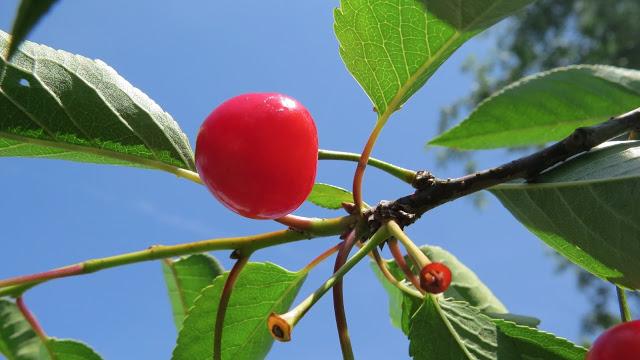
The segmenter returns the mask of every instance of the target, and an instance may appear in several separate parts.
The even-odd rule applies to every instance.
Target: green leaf
[[[11,42],[7,50],[6,58],[10,59],[23,41],[35,26],[57,1],[58,0],[21,0],[13,25]]]
[[[192,151],[187,138],[173,119],[148,97],[130,84],[103,62],[38,45],[27,41],[16,54],[11,64],[0,58],[0,156],[12,156],[50,158],[96,163],[124,165],[154,168],[176,173],[181,169],[195,170]],[[0,49],[6,49],[9,41],[8,35],[0,31]]]
[[[57,360],[100,360],[102,359],[93,349],[82,343],[74,340],[49,338],[47,347],[50,349],[52,356],[47,357],[47,359],[51,358]]]
[[[204,254],[196,254],[174,260],[168,259],[162,262],[163,275],[167,286],[172,307],[174,320],[177,330],[180,330],[184,319],[197,297],[204,288],[212,284],[213,280],[224,271],[222,267],[216,259],[211,256]]]
[[[517,10],[532,2],[534,0],[470,0],[466,1],[436,0],[341,0],[340,7],[336,9],[334,29],[340,46],[340,54],[346,66],[368,95],[381,117],[388,117],[390,113],[397,110],[404,102],[422,86],[435,71],[457,48],[474,35]]]
[[[14,303],[8,300],[0,299],[0,353],[9,360],[101,360],[101,358],[96,352],[86,345],[78,341],[64,339],[48,338],[46,344],[38,337],[28,322]]]
[[[621,114],[636,108],[640,102],[640,71],[606,66],[579,65],[555,69],[525,78],[507,87],[484,101],[461,123],[430,141],[429,144],[465,149],[484,149],[542,144],[564,138],[576,128],[582,126],[587,126],[602,122],[613,116]]]
[[[248,263],[239,276],[227,309],[222,340],[222,358],[236,360],[264,358],[272,345],[273,340],[267,328],[267,319],[272,312],[281,313],[286,312],[293,302],[306,276],[306,272],[291,272],[271,263]],[[173,353],[172,360],[208,360],[212,358],[213,350],[213,332],[218,305],[224,283],[228,277],[228,272],[223,276],[217,277],[212,285],[205,288],[195,302],[184,322]]]
[[[583,360],[586,354],[586,350],[554,335],[501,320],[494,320],[484,315],[477,309],[464,302],[444,300],[428,294],[420,307],[410,319],[409,337],[410,341],[410,355],[417,360],[426,359],[485,360],[518,359],[563,360]]]
[[[0,299],[0,353],[10,360],[24,360],[39,359],[39,355],[41,344],[40,340],[29,324],[24,318],[17,307],[13,302],[4,299]]]
[[[640,141],[625,142],[611,142],[567,162],[541,175],[534,184],[513,183],[495,187],[490,190],[514,216],[533,233],[565,257],[595,275],[624,287],[640,290],[640,262],[637,257],[640,252],[640,227],[638,223],[640,188]]]
[[[351,192],[339,187],[322,183],[316,183],[313,187],[312,191],[307,200],[318,206],[329,209],[338,209],[342,208],[342,202],[353,202],[353,196]]]

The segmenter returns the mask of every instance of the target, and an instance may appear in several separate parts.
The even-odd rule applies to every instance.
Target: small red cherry
[[[450,269],[445,264],[437,262],[432,262],[423,267],[420,273],[420,286],[427,292],[435,294],[441,293],[447,290],[451,282],[452,277]]]
[[[303,203],[311,191],[314,183],[317,165],[318,142],[316,126],[308,110],[293,98],[277,93],[250,93],[231,98],[215,109],[204,121],[197,136],[195,158],[197,169],[202,180],[215,197],[231,210],[246,217],[260,219],[275,219],[291,213]]]
[[[600,335],[593,344],[587,355],[586,360],[636,360],[640,359],[640,319],[619,324],[609,329]]]

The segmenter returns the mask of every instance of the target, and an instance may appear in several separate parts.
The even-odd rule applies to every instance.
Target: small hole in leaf
[[[30,82],[26,79],[23,78],[19,80],[19,84],[24,87],[30,87]]]

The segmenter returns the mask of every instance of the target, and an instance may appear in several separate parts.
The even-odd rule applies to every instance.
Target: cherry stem
[[[83,264],[77,264],[68,266],[39,273],[27,275],[19,276],[2,280],[0,280],[0,288],[8,287],[14,285],[29,283],[37,283],[56,278],[60,278],[82,274],[84,270]]]
[[[287,338],[290,338],[290,332],[299,321],[320,298],[330,289],[361,260],[381,243],[388,238],[387,226],[381,226],[378,230],[355,254],[328,279],[316,290],[288,312],[282,315],[274,314],[272,316],[287,324]],[[272,333],[275,338],[282,338],[282,336],[278,336]]]
[[[31,327],[39,338],[44,342],[46,342],[48,338],[46,334],[38,321],[33,314],[26,305],[22,296],[21,296],[16,299],[16,304],[18,308]]]
[[[313,225],[314,221],[319,220],[290,214],[273,220],[288,227],[294,230],[303,231],[310,229]]]
[[[304,232],[292,230],[284,230],[250,236],[229,238],[220,238],[169,246],[161,245],[153,246],[145,250],[108,257],[88,260],[80,263],[33,275],[20,276],[0,281],[0,296],[17,296],[32,287],[49,280],[70,276],[87,274],[115,267],[142,262],[217,250],[238,250],[239,255],[248,254],[260,249],[287,243],[318,237],[333,236],[339,234],[352,227],[357,218],[350,216],[336,218],[326,219],[314,219],[311,227]]]
[[[405,275],[406,279],[410,281],[416,289],[417,289],[421,292],[425,292],[421,287],[419,282],[415,274],[411,270],[406,262],[404,257],[401,251],[395,238],[390,238],[387,242],[389,249],[397,264]]]
[[[213,352],[213,360],[222,360],[222,338],[224,321],[227,309],[233,288],[242,270],[248,261],[250,256],[250,254],[239,257],[230,271],[224,285],[219,302],[217,311],[214,331]]]
[[[361,212],[363,208],[362,185],[365,169],[376,141],[386,121],[381,119],[379,119],[376,123],[360,156],[353,180],[353,186],[352,186],[354,202],[359,212]]]
[[[335,318],[342,354],[344,360],[354,360],[354,355],[349,334],[348,327],[344,305],[343,280],[339,279],[333,287],[333,301]],[[336,258],[334,268],[334,273],[336,272],[346,263],[348,256],[356,242],[355,230],[351,230],[344,240]]]
[[[373,249],[371,253],[371,257],[373,258],[386,280],[400,290],[406,293],[411,296],[418,298],[422,298],[423,296],[421,293],[405,285],[400,281],[398,281],[390,271],[386,263],[386,260],[383,259],[377,250],[378,249]]]
[[[429,259],[413,241],[409,238],[395,221],[390,221],[386,224],[391,234],[403,244],[408,253],[420,270],[425,266],[431,262]]]
[[[626,322],[631,321],[631,315],[627,300],[626,294],[625,290],[620,287],[616,286],[616,292],[617,294],[620,311],[621,317],[622,322]]]
[[[342,243],[339,243],[334,246],[326,250],[315,258],[304,267],[301,271],[305,272],[306,273],[313,269],[316,266],[325,260],[330,256],[336,252],[342,247]]]
[[[408,184],[412,184],[416,176],[416,171],[411,170],[371,157],[367,161],[368,165],[379,169],[395,177]],[[355,162],[359,162],[361,155],[354,153],[319,149],[318,156],[319,160],[339,160]]]

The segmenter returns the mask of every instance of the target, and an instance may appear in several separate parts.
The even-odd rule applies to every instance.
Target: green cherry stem
[[[616,286],[616,290],[621,317],[622,322],[626,322],[631,321],[631,313],[628,304],[625,290],[622,288],[618,286]]]
[[[222,360],[222,342],[223,328],[226,312],[232,292],[234,286],[242,270],[247,263],[251,254],[247,254],[239,257],[230,271],[224,285],[219,302],[217,311],[214,331],[213,352],[213,360]]]
[[[361,212],[363,208],[362,185],[365,170],[374,146],[380,133],[386,122],[386,119],[379,118],[367,141],[367,142],[360,156],[353,180],[353,185],[352,187],[354,202],[359,212]]]
[[[343,358],[345,360],[354,360],[354,355],[348,330],[348,325],[344,305],[343,280],[339,279],[333,287],[333,301],[335,318],[337,330]],[[351,230],[347,235],[344,240],[336,258],[334,266],[334,273],[338,271],[346,262],[349,254],[354,246],[356,242],[355,230]]]
[[[289,341],[291,338],[291,333],[294,327],[313,305],[347,273],[361,260],[381,243],[388,238],[389,234],[386,226],[382,226],[374,235],[342,266],[316,290],[292,309],[284,314],[278,314],[272,313],[269,318],[268,323],[269,329],[274,339],[281,341]]]
[[[176,245],[156,245],[144,250],[102,258],[93,259],[61,268],[35,274],[0,280],[0,296],[18,296],[28,289],[34,286],[49,280],[71,276],[83,275],[115,267],[136,263],[216,250],[237,250],[240,255],[249,254],[260,249],[287,243],[319,237],[333,236],[341,233],[353,226],[357,218],[350,216],[325,219],[314,219],[310,227],[304,232],[293,230],[283,230],[251,236],[227,238],[218,238]]]
[[[416,171],[411,170],[371,157],[368,160],[367,164],[379,169],[395,177],[408,184],[412,184],[416,176]],[[318,156],[319,160],[339,160],[355,162],[359,162],[361,155],[354,153],[319,149]]]
[[[414,262],[415,262],[419,269],[421,269],[425,266],[432,262],[429,259],[411,239],[409,238],[395,221],[389,221],[387,224],[387,228],[388,228],[392,236],[399,240],[403,245]]]
[[[423,298],[423,295],[418,291],[407,286],[402,282],[397,280],[390,271],[387,265],[385,260],[381,257],[376,248],[371,253],[371,257],[373,258],[386,280],[400,290],[411,296],[418,298]]]

